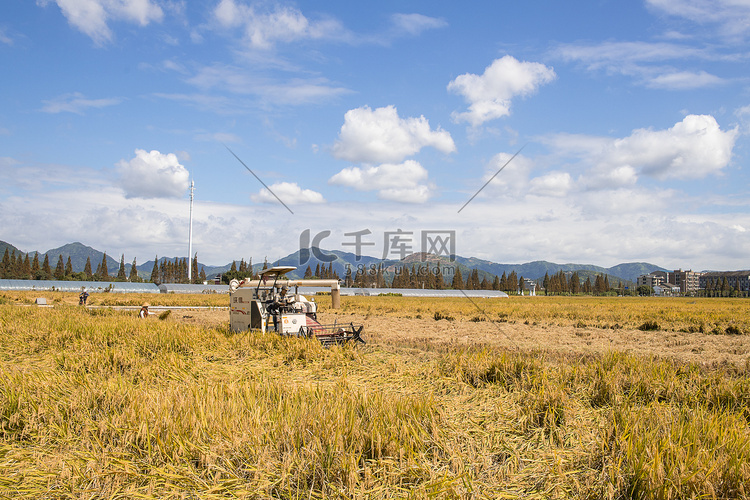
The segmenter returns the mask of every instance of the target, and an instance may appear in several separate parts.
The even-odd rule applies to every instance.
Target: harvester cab
[[[285,274],[297,268],[289,266],[275,266],[263,271],[258,280],[232,280],[230,284],[230,327],[232,331],[259,330],[264,333],[271,331],[287,336],[315,337],[324,345],[347,342],[353,340],[365,343],[361,337],[362,325],[322,325],[317,320],[317,304],[313,299],[309,300],[299,293],[299,286],[330,286],[333,308],[337,307],[340,301],[338,280],[309,280],[299,281],[286,279]],[[290,287],[294,287],[294,293],[290,292]]]

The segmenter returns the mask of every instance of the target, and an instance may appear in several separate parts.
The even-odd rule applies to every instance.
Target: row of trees
[[[304,274],[304,279],[340,279],[338,274],[333,268],[333,263],[331,262],[327,269],[324,263],[321,267],[320,263],[317,264],[314,274],[310,266],[308,265]]]
[[[411,288],[438,289],[495,290],[511,293],[522,292],[528,288],[526,279],[513,271],[508,274],[504,273],[499,278],[496,274],[492,279],[486,274],[480,279],[479,271],[474,269],[464,278],[459,267],[441,267],[439,263],[433,267],[427,264],[421,265],[404,266],[397,268],[389,285],[386,281],[382,265],[357,268],[354,273],[349,267],[343,281],[344,287]],[[612,290],[607,276],[597,275],[593,283],[590,276],[582,283],[577,272],[572,273],[570,277],[561,271],[551,276],[546,274],[541,283],[546,294],[609,294]]]
[[[257,279],[260,273],[254,273],[253,270],[252,258],[251,257],[247,263],[242,258],[238,266],[235,260],[232,263],[229,271],[226,272],[221,275],[221,281],[225,284],[229,284],[234,279],[241,280],[246,278]],[[266,270],[269,266],[266,258],[265,260],[261,272]]]
[[[699,291],[699,295],[707,297],[746,297],[750,296],[750,291],[739,289],[739,285],[734,287],[729,284],[726,276],[722,276],[721,278],[711,279],[707,279],[706,286],[704,290]]]
[[[201,284],[207,280],[205,270],[202,265],[199,272],[198,265],[197,255],[196,253],[190,265],[190,280],[188,274],[188,258],[169,260],[164,258],[160,263],[157,255],[155,258],[149,282],[158,283],[184,283]],[[132,267],[135,268],[135,260]],[[121,261],[121,269],[124,267]]]
[[[0,279],[17,279],[38,280],[111,281],[112,279],[108,272],[107,258],[106,253],[94,273],[90,259],[88,257],[83,272],[74,272],[70,256],[65,261],[62,255],[59,256],[54,270],[50,264],[49,256],[45,254],[42,262],[40,264],[39,254],[20,253],[16,255],[15,250],[11,252],[6,247],[0,266]],[[124,259],[117,276],[118,280],[126,281]],[[136,264],[134,259],[131,271],[131,279],[137,276]]]
[[[6,248],[0,264],[0,279],[53,280],[80,281],[122,281],[139,282],[143,281],[138,275],[137,263],[135,258],[127,274],[124,255],[121,258],[118,271],[115,276],[110,275],[107,262],[108,258],[105,252],[95,271],[93,271],[90,257],[87,258],[83,271],[74,273],[70,255],[66,260],[60,254],[54,269],[50,266],[49,256],[45,254],[41,263],[38,254],[20,253],[17,256],[15,250],[11,252]],[[149,281],[156,283],[188,283],[187,259],[178,259],[171,261],[163,259],[160,263],[157,256]],[[206,279],[205,270],[202,268],[198,271],[197,253],[192,262],[191,276],[193,283],[203,283]]]
[[[553,295],[568,294],[575,295],[579,294],[590,295],[600,295],[608,293],[612,290],[608,277],[597,274],[593,284],[589,275],[583,283],[582,283],[578,272],[573,272],[569,279],[563,271],[559,272],[551,276],[546,272],[542,281],[542,285],[546,295]]]

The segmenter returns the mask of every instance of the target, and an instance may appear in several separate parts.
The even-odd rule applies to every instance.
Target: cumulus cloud
[[[127,198],[169,198],[182,196],[189,187],[189,173],[185,167],[179,163],[178,157],[174,153],[163,154],[155,150],[148,152],[141,149],[136,149],[134,158],[128,161],[122,160],[117,164],[120,175],[120,185],[124,190]]]
[[[272,10],[261,11],[254,6],[231,0],[222,0],[214,10],[214,16],[219,25],[226,28],[242,28],[248,44],[255,49],[272,49],[277,42],[287,43],[304,39],[314,39],[341,38],[346,32],[338,21],[328,18],[312,21],[299,10],[290,6],[274,5]]]
[[[528,186],[530,172],[533,166],[532,160],[520,154],[513,158],[513,155],[508,153],[498,153],[487,163],[483,178],[484,183],[491,179],[489,186],[495,192],[515,196],[525,191]]]
[[[145,26],[153,21],[160,22],[164,16],[161,8],[150,0],[54,0],[70,24],[88,36],[96,43],[100,45],[110,41],[112,37],[112,33],[108,25],[109,21],[123,20]],[[40,5],[47,5],[51,0],[37,0]]]
[[[697,179],[721,172],[731,161],[733,148],[739,132],[738,128],[723,131],[712,115],[689,115],[669,129],[657,130],[643,128],[634,130],[629,136],[616,139],[565,134],[549,138],[545,141],[557,154],[579,158],[586,173],[581,179],[581,186],[588,189],[615,189],[634,185],[640,176],[649,176],[660,180],[673,179]]]
[[[329,179],[329,184],[349,187],[361,191],[378,191],[378,198],[394,201],[413,203],[422,203],[429,199],[431,192],[428,182],[428,172],[421,164],[413,160],[408,160],[400,164],[386,163],[382,165],[362,168],[356,167],[345,168]]]
[[[251,199],[257,203],[278,203],[277,195],[286,205],[303,204],[316,204],[325,203],[325,199],[321,193],[308,189],[303,189],[296,183],[284,182],[280,182],[269,185],[270,191],[263,187],[258,194],[251,195]]]
[[[453,113],[453,117],[456,122],[467,122],[474,126],[478,126],[488,121],[509,115],[512,99],[519,96],[526,96],[532,94],[541,86],[554,80],[556,75],[553,69],[540,63],[519,61],[509,54],[494,61],[487,67],[482,75],[470,74],[462,74],[448,84],[448,90],[463,96],[469,105],[468,111],[460,113]]]
[[[667,130],[637,129],[628,137],[613,141],[603,153],[601,163],[614,169],[628,165],[644,174],[661,179],[675,178],[680,179],[700,178],[719,172],[729,163],[737,134],[737,129],[722,131],[712,115],[689,115]]]
[[[427,119],[423,116],[403,119],[398,116],[397,110],[393,105],[374,109],[366,106],[350,110],[345,114],[345,122],[341,128],[338,139],[333,146],[332,153],[337,158],[355,162],[374,164],[379,163],[397,163],[417,153],[424,147],[431,146],[446,154],[457,150],[450,133],[442,129],[432,130]]]
[[[119,104],[122,100],[119,98],[110,98],[92,99],[86,98],[82,93],[69,93],[50,100],[43,101],[42,111],[49,113],[69,112],[79,114],[83,114],[85,110],[92,108],[96,109]]]

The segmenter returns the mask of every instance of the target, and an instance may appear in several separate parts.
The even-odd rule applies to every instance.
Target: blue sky
[[[10,0],[0,4],[0,238],[26,251],[45,251],[76,240],[128,261],[188,254],[189,184],[194,180],[193,250],[205,264],[220,265],[240,258],[272,261],[298,249],[303,231],[331,233],[320,244],[327,249],[352,251],[353,233],[362,232],[363,254],[394,257],[391,235],[400,229],[410,251],[421,251],[420,236],[427,231],[455,231],[456,253],[506,263],[542,260],[610,265],[634,261],[696,269],[749,269],[750,227],[748,176],[750,2],[687,0],[565,2],[252,2],[245,0],[168,1],[150,0]],[[270,192],[233,156],[232,151],[264,182]]]

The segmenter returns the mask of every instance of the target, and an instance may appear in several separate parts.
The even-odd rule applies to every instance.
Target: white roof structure
[[[17,290],[62,291],[72,292],[85,290],[90,293],[104,292],[123,293],[159,293],[159,289],[156,284],[150,283],[114,282],[92,281],[72,281],[50,280],[32,280],[0,279],[0,290]]]

